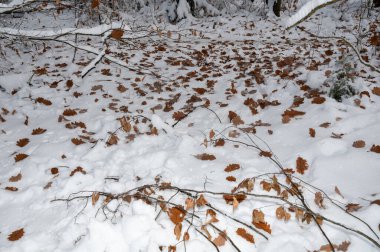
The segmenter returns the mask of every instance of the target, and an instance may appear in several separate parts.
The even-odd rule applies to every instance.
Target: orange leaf
[[[20,173],[15,176],[13,176],[9,178],[9,182],[16,182],[20,180],[21,180],[22,176],[22,174]]]
[[[236,177],[232,176],[228,176],[227,178],[226,176],[226,180],[230,182],[235,182],[236,181]]]
[[[115,135],[117,134],[111,134],[107,142],[106,141],[107,146],[116,145],[117,145],[119,138]]]
[[[352,143],[354,144],[352,146],[356,148],[361,148],[365,147],[365,141],[361,140],[358,140]]]
[[[290,219],[291,215],[287,212],[286,211],[284,208],[285,207],[278,207],[276,210],[276,215],[277,219],[281,220],[284,219],[284,221],[288,221]]]
[[[240,169],[240,165],[238,164],[230,164],[223,170],[226,172],[232,172],[232,171]]]
[[[195,203],[194,199],[189,198],[188,197],[185,201],[186,208],[184,209],[188,210],[194,208]]]
[[[196,201],[196,205],[199,207],[206,205],[208,203],[206,199],[205,199],[203,194],[201,194],[201,195]]]
[[[176,111],[178,112],[174,112],[172,118],[176,120],[177,121],[179,121],[186,117],[186,115],[181,111]]]
[[[253,235],[249,234],[244,228],[238,228],[236,231],[237,234],[246,240],[251,243],[255,243]]]
[[[216,159],[216,157],[215,156],[211,154],[204,153],[202,154],[195,155],[196,158],[202,160],[206,160],[211,161]]]
[[[236,203],[241,203],[242,201],[246,199],[247,196],[244,194],[224,194],[223,197],[227,204],[232,205],[233,205],[236,200],[238,202]]]
[[[33,129],[32,134],[33,135],[37,135],[42,134],[46,132],[46,129],[38,128],[37,129]]]
[[[8,240],[11,241],[16,241],[23,237],[24,233],[24,231],[22,227],[21,229],[14,231],[8,236]]]
[[[111,33],[111,37],[117,40],[119,40],[123,37],[124,31],[121,29],[114,29]]]
[[[223,233],[219,233],[219,236],[213,240],[213,242],[216,246],[220,247],[224,245],[225,245],[226,239],[225,234]]]
[[[100,1],[98,0],[92,0],[91,6],[93,9],[98,7],[100,3]]]
[[[261,156],[268,157],[268,158],[272,157],[272,153],[269,151],[260,151],[259,156]]]
[[[59,173],[59,172],[58,168],[54,167],[50,169],[52,175],[53,174],[54,175]]]
[[[18,162],[28,157],[28,155],[23,153],[21,153],[17,154],[14,158],[16,163],[17,162]]]
[[[303,174],[304,174],[304,173],[308,168],[308,164],[306,160],[301,157],[298,157],[296,161],[296,169],[298,173]]]
[[[52,104],[52,102],[48,100],[41,97],[38,97],[36,100],[37,103],[41,103],[47,106],[53,105]]]
[[[325,208],[323,204],[323,197],[321,192],[316,192],[315,195],[314,201],[316,205],[320,208]]]
[[[182,208],[175,206],[177,207],[169,208],[168,212],[167,212],[169,217],[171,221],[175,224],[181,223],[184,219],[186,215],[186,213]]]
[[[314,97],[312,101],[312,104],[321,104],[325,102],[327,100],[323,97]]]
[[[271,234],[271,231],[270,226],[266,221],[265,223],[264,217],[264,213],[260,210],[255,209],[252,214],[252,224],[254,224],[254,226],[267,232],[270,234]]]
[[[313,139],[315,137],[316,133],[315,129],[311,128],[309,128],[309,134]]]
[[[378,96],[380,96],[380,87],[375,87],[372,89],[372,93]]]
[[[64,116],[73,116],[77,114],[77,112],[75,110],[71,109],[65,109],[63,113]]]
[[[175,234],[177,240],[179,240],[181,236],[182,227],[182,223],[177,223],[175,226],[174,230],[174,234]]]
[[[84,176],[86,173],[86,172],[82,167],[78,166],[77,168],[73,170],[70,174],[70,176],[72,176],[76,173],[79,172],[83,174]]]
[[[372,145],[371,149],[370,150],[371,152],[380,153],[380,145]]]
[[[23,139],[19,139],[16,144],[17,146],[22,147],[26,146],[29,142],[29,139],[27,138],[21,138]]]
[[[71,142],[76,145],[80,145],[84,143],[86,143],[82,140],[77,138],[73,138],[72,137]]]

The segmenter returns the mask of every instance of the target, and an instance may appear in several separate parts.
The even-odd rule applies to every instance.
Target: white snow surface
[[[210,218],[207,206],[195,207],[194,212],[198,217],[191,226],[184,220],[180,239],[187,229],[190,239],[185,242],[177,240],[174,231],[175,225],[157,203],[150,204],[140,199],[107,199],[102,195],[92,204],[93,192],[120,194],[144,185],[166,183],[185,189],[229,193],[245,179],[256,177],[252,194],[277,196],[275,191],[266,192],[260,182],[270,180],[275,172],[280,183],[286,183],[277,166],[254,148],[235,142],[227,142],[221,147],[208,142],[212,129],[216,139],[223,136],[273,152],[284,167],[295,171],[294,175],[303,181],[302,188],[310,209],[326,217],[362,232],[379,242],[380,205],[371,202],[380,199],[380,154],[370,150],[372,146],[380,145],[380,97],[373,90],[380,87],[380,75],[360,65],[355,83],[358,94],[339,103],[322,92],[327,70],[337,70],[336,62],[342,54],[340,47],[332,43],[303,42],[295,32],[287,38],[277,35],[280,27],[252,16],[238,16],[230,21],[222,16],[196,24],[183,22],[181,27],[162,25],[161,34],[141,41],[125,40],[129,47],[123,47],[109,39],[105,50],[103,38],[83,36],[78,42],[37,44],[32,50],[14,41],[13,47],[3,47],[7,57],[0,61],[0,251],[20,252],[59,251],[105,251],[109,252],[168,251],[169,246],[176,246],[177,251],[217,251],[211,242],[198,232]],[[226,233],[241,251],[277,252],[316,251],[328,243],[316,224],[298,220],[287,204],[272,199],[249,196],[234,208],[219,195],[203,193],[207,201],[226,215],[217,212],[215,226]],[[379,251],[378,247],[358,234],[324,221],[321,226],[334,244],[350,243],[347,251]],[[29,27],[18,30],[7,27],[0,28],[3,32],[23,34],[27,36],[55,36],[64,33],[100,34],[111,28],[120,28],[125,22],[90,29],[28,30],[36,27],[37,18],[30,17]],[[161,196],[171,203],[184,206],[188,196],[175,191],[155,189],[151,197]],[[252,214],[255,209],[263,212],[272,232],[261,231],[268,239],[253,231]],[[323,62],[327,57],[332,59],[312,70],[307,69],[311,61],[308,55],[311,45],[317,46],[312,60]],[[317,190],[323,190],[341,209],[324,197],[324,208],[317,206],[314,200]],[[237,113],[243,122],[237,126],[252,133],[237,132],[229,117],[229,111]],[[306,112],[284,124],[282,114],[289,109]],[[292,217],[286,222],[276,217],[276,209],[282,205]],[[302,174],[296,171],[296,161],[300,156],[308,162],[308,169]],[[238,228],[243,228],[255,238],[253,244],[237,234]],[[17,241],[9,241],[10,233],[21,229],[25,232]],[[362,206],[350,215],[343,211],[349,203]],[[217,248],[223,252],[236,251],[230,241]],[[323,1],[312,1],[294,21]],[[129,119],[132,129],[121,129],[120,117]],[[215,160],[200,160],[198,155],[204,153],[215,155]],[[174,126],[176,114],[180,110],[187,116]],[[239,164],[240,168],[231,172],[224,171],[229,164]],[[212,241],[220,235],[207,224]],[[360,139],[366,143],[363,148],[355,148],[352,144]],[[254,99],[256,112],[244,103],[249,99]],[[316,89],[324,100],[321,104],[315,103]],[[107,144],[111,135],[117,136],[117,144]],[[171,39],[165,38],[165,29],[172,29]],[[18,142],[26,138],[30,141],[22,148]],[[41,134],[31,134],[37,128],[47,130]],[[17,161],[17,154],[28,154],[25,159]],[[79,47],[72,64],[74,51],[70,44]],[[83,140],[82,144],[76,145],[72,139]],[[50,101],[51,105],[44,104],[39,97]],[[316,133],[314,137],[309,134],[311,127]],[[80,75],[92,69],[82,80]],[[76,111],[74,115],[67,114],[68,109]],[[228,176],[234,177],[237,181],[227,181]],[[189,106],[196,109],[187,115]],[[241,225],[229,216],[247,224]],[[64,199],[80,196],[69,202]],[[326,50],[334,53],[326,57]],[[369,228],[355,216],[369,224]],[[197,0],[198,4],[208,2]]]

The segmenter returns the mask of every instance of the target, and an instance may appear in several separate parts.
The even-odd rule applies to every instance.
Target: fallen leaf
[[[216,140],[214,146],[217,147],[221,147],[225,145],[225,140],[221,138],[220,138]]]
[[[240,165],[238,164],[230,164],[223,170],[226,172],[230,172],[240,169]]]
[[[42,134],[46,132],[46,129],[38,128],[37,129],[33,129],[31,134],[34,135],[38,135]]]
[[[100,0],[92,0],[91,5],[91,6],[93,9],[98,7],[100,3]]]
[[[199,207],[206,205],[208,203],[206,199],[205,199],[203,194],[201,194],[201,195],[196,201],[196,205]]]
[[[360,209],[361,208],[363,207],[359,204],[351,203],[350,203],[346,205],[346,211],[349,212],[354,212]]]
[[[380,205],[380,199],[376,199],[378,200],[371,201],[370,205],[371,204],[375,204]]]
[[[48,100],[41,97],[38,97],[36,100],[37,103],[41,103],[47,106],[53,105],[52,104],[52,102]]]
[[[177,240],[180,240],[182,228],[182,223],[177,223],[174,228],[174,233],[176,237]]]
[[[18,188],[16,187],[11,187],[7,186],[6,188],[5,186],[5,190],[16,192],[14,191],[18,191]]]
[[[63,116],[72,116],[77,115],[77,112],[75,110],[71,109],[65,109],[63,113]]]
[[[74,138],[73,138],[72,137],[71,142],[76,145],[80,145],[85,143],[82,139]]]
[[[343,198],[344,198],[339,189],[336,185],[335,187],[335,192]]]
[[[112,30],[112,31],[110,36],[115,39],[118,40],[119,40],[123,37],[124,31],[121,29],[116,29]]]
[[[176,206],[176,207],[169,208],[168,212],[167,212],[169,217],[171,221],[175,224],[181,223],[184,219],[186,215],[186,211],[181,208]]]
[[[220,247],[224,245],[225,245],[226,239],[225,234],[223,233],[219,233],[219,236],[213,240],[213,242],[216,246]]]
[[[372,89],[372,93],[378,96],[380,96],[380,87],[375,87]]]
[[[92,195],[91,199],[92,197],[92,205],[95,206],[95,205],[98,200],[100,196],[99,192],[93,192]]]
[[[365,141],[361,140],[356,140],[358,141],[353,142],[352,146],[356,148],[361,148],[365,147]]]
[[[328,128],[331,124],[332,123],[326,122],[321,124],[320,123],[319,127]]]
[[[316,192],[315,194],[314,201],[316,205],[320,208],[324,208],[323,209],[325,208],[323,204],[323,197],[321,192]]]
[[[233,196],[233,202],[232,203],[233,207],[233,211],[236,210],[239,204],[239,203],[235,196]]]
[[[188,210],[194,208],[195,202],[195,200],[191,198],[187,198],[185,201],[185,205],[186,205],[185,209]]]
[[[321,104],[325,102],[327,100],[323,97],[314,97],[312,101],[312,104]]]
[[[379,153],[380,155],[380,145],[372,145],[371,149],[369,150],[372,152]]]
[[[186,117],[186,114],[181,111],[178,111],[173,113],[172,118],[177,121],[179,121]]]
[[[14,231],[8,236],[8,240],[11,241],[16,241],[23,237],[24,233],[24,229],[22,228],[20,229],[19,229],[15,231]]]
[[[234,204],[234,201],[237,201],[237,203],[240,203],[246,199],[248,197],[244,194],[240,193],[241,194],[224,194],[223,197],[227,204],[232,205]]]
[[[123,116],[123,117],[119,119],[121,126],[124,132],[125,131],[127,133],[131,131],[132,127],[131,123]]]
[[[316,133],[315,129],[311,128],[309,128],[309,134],[313,139],[315,137]]]
[[[215,156],[211,154],[204,153],[202,154],[195,155],[196,158],[202,160],[206,160],[211,161],[216,159],[216,157]]]
[[[254,209],[252,215],[252,223],[254,226],[267,232],[270,234],[271,234],[271,231],[270,226],[266,221],[265,223],[264,214],[261,210]]]
[[[296,171],[301,174],[305,174],[304,173],[308,168],[308,164],[306,160],[301,157],[298,157],[296,161]]]
[[[16,144],[17,146],[22,147],[26,146],[29,142],[29,139],[27,138],[21,138],[23,139],[19,139]]]
[[[236,181],[236,177],[232,176],[228,176],[227,178],[226,176],[226,180],[230,182],[235,182]]]
[[[70,176],[72,176],[76,173],[79,172],[83,174],[84,176],[86,173],[86,172],[82,167],[78,166],[77,168],[72,171],[71,170]]]
[[[269,151],[260,151],[259,156],[261,156],[268,157],[268,158],[272,157],[272,153]]]
[[[276,210],[276,215],[277,219],[281,220],[284,219],[284,221],[288,221],[289,220],[291,216],[290,213],[287,212],[284,208],[285,207],[278,207]]]
[[[244,228],[238,228],[236,231],[237,234],[246,240],[251,243],[255,243],[253,235],[249,234]]]
[[[9,178],[9,182],[16,182],[20,180],[21,180],[22,176],[22,175],[23,174],[19,173],[15,176],[13,176]]]
[[[188,232],[185,232],[183,236],[183,240],[186,241],[187,241],[191,238],[190,237]]]
[[[17,162],[18,162],[28,157],[28,155],[23,153],[21,153],[17,154],[14,158],[16,163]]]
[[[53,174],[54,175],[59,173],[59,169],[55,167],[54,167],[50,169],[52,175]]]
[[[118,141],[119,141],[119,139],[116,134],[111,134],[106,143],[107,145],[108,146],[117,145]]]

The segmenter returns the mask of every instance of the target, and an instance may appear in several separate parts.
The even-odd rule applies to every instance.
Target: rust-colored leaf
[[[296,171],[301,174],[305,174],[304,173],[308,168],[308,164],[306,160],[301,157],[298,157],[296,161]]]
[[[363,207],[359,204],[351,203],[350,203],[346,205],[346,211],[349,212],[353,212],[357,211],[361,208]]]
[[[8,240],[11,241],[16,241],[23,237],[24,233],[24,229],[22,228],[20,229],[19,229],[15,231],[13,231],[10,235],[9,233]]]
[[[72,116],[77,115],[77,112],[75,110],[71,109],[65,109],[63,113],[63,116]]]
[[[195,202],[195,200],[191,198],[187,198],[185,201],[185,205],[186,205],[185,209],[188,210],[194,208]]]
[[[233,205],[233,204],[236,199],[237,203],[240,203],[246,199],[248,197],[244,194],[240,193],[241,194],[224,194],[223,197],[227,204],[232,205]]]
[[[177,223],[175,226],[174,230],[174,234],[175,234],[177,240],[180,240],[182,228],[182,223]]]
[[[106,146],[116,145],[117,145],[117,144],[119,140],[119,139],[116,134],[111,134],[106,143],[108,145]]]
[[[314,97],[312,101],[312,104],[321,104],[325,102],[327,100],[323,97]]]
[[[195,155],[196,158],[202,160],[206,160],[211,161],[216,159],[216,157],[215,156],[211,154],[204,153],[202,154]]]
[[[331,124],[332,123],[326,122],[321,124],[320,123],[319,127],[328,128]]]
[[[246,240],[251,243],[255,243],[253,235],[252,235],[249,233],[243,228],[238,228],[236,231],[237,234]]]
[[[264,217],[264,213],[260,210],[255,209],[252,214],[252,224],[256,227],[263,230],[268,233],[271,234],[271,232],[270,225],[266,222],[265,221]]]
[[[19,173],[15,176],[13,176],[9,178],[9,182],[16,182],[20,180],[21,180],[22,176],[22,175],[23,174]]]
[[[207,90],[204,88],[194,88],[192,89],[200,95],[203,95]]]
[[[91,199],[92,197],[92,204],[94,207],[97,201],[98,201],[100,196],[99,192],[93,192],[92,195]]]
[[[214,146],[217,147],[221,147],[225,145],[225,140],[221,138],[220,138],[216,140]]]
[[[199,195],[201,196],[196,200],[196,205],[199,207],[206,205],[208,203],[206,199],[205,199],[203,194]]]
[[[116,29],[112,30],[112,31],[110,36],[115,39],[118,40],[119,40],[123,37],[124,33],[125,32],[121,29]]]
[[[321,192],[316,192],[315,194],[314,201],[316,205],[320,208],[325,208],[323,204],[323,200],[324,200]]]
[[[76,145],[80,145],[86,143],[81,139],[77,138],[73,138],[72,137],[71,142]]]
[[[378,96],[380,96],[380,87],[375,87],[372,89],[372,93]]]
[[[27,138],[21,138],[23,139],[19,139],[16,144],[17,146],[22,147],[26,146],[29,142],[29,139]]]
[[[315,137],[316,133],[315,129],[311,128],[309,128],[309,134],[313,139]]]
[[[356,148],[361,148],[365,147],[365,141],[361,140],[356,140],[358,141],[353,142],[352,146]]]
[[[14,191],[18,191],[18,188],[16,187],[11,187],[7,186],[6,188],[5,186],[5,190],[16,192]]]
[[[101,0],[92,0],[91,5],[91,6],[93,9],[99,7],[100,1]]]
[[[59,169],[56,167],[54,167],[50,169],[51,174],[54,175],[59,173]]]
[[[287,212],[284,208],[285,207],[278,207],[276,210],[276,215],[277,219],[287,221],[289,220],[291,216],[290,213]]]
[[[125,131],[127,133],[131,131],[132,127],[131,123],[124,117],[123,117],[119,119],[120,121],[121,126],[124,132]]]
[[[176,111],[178,112],[174,112],[172,118],[177,121],[179,121],[186,117],[185,113],[184,113],[181,111]]]
[[[176,207],[169,208],[167,213],[171,221],[175,224],[181,223],[184,219],[186,215],[186,212],[181,208],[176,206]]]
[[[226,235],[223,233],[219,233],[218,237],[213,240],[213,242],[216,246],[220,247],[224,245],[225,245],[225,243],[227,239],[226,240]]]
[[[70,176],[72,176],[76,173],[79,172],[83,174],[84,176],[86,173],[86,172],[82,167],[78,166],[77,168],[72,171],[71,170]]]
[[[372,205],[373,204],[380,205],[380,199],[376,199],[378,200],[371,201],[370,205],[371,204]]]
[[[41,103],[47,106],[53,105],[52,104],[52,102],[48,100],[41,97],[38,97],[36,100],[37,103]]]
[[[38,135],[42,134],[46,132],[46,129],[38,128],[37,129],[33,129],[32,131],[32,135]]]
[[[369,150],[372,152],[379,153],[380,155],[380,145],[372,145],[371,149]]]
[[[238,164],[230,164],[223,170],[226,172],[230,172],[240,169],[240,165]]]
[[[261,156],[268,157],[268,158],[272,157],[272,152],[268,151],[260,151],[259,156]]]
[[[226,176],[226,180],[230,182],[235,182],[236,181],[236,177],[232,176],[228,176],[227,178]]]
[[[17,154],[14,158],[15,162],[18,162],[28,157],[28,155],[23,153],[21,153]]]

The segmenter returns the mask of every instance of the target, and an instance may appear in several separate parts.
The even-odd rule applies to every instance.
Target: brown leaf
[[[206,205],[208,203],[206,199],[205,199],[203,194],[201,194],[201,195],[196,201],[196,205],[199,207]]]
[[[22,228],[20,229],[19,229],[15,231],[14,231],[8,236],[8,240],[11,241],[16,241],[23,237],[24,233],[24,229]]]
[[[246,192],[251,192],[253,190],[254,186],[254,184],[255,180],[251,178],[247,178],[245,179],[241,182],[240,182],[238,186],[231,190],[232,193],[234,193],[238,190],[240,189],[244,189],[244,188],[248,191]]]
[[[254,224],[254,226],[267,232],[270,234],[271,234],[270,224],[269,226],[269,224],[265,222],[264,215],[264,213],[260,210],[254,209],[254,210],[252,214],[252,224]]]
[[[93,192],[92,195],[91,199],[92,197],[92,205],[95,206],[95,205],[98,200],[100,196],[99,192]]]
[[[17,154],[14,158],[15,162],[18,162],[28,157],[28,155],[23,153],[21,153]]]
[[[74,138],[73,138],[72,137],[71,142],[76,145],[80,145],[85,143],[82,139]]]
[[[296,171],[301,174],[305,174],[304,173],[308,168],[308,164],[306,160],[301,157],[298,157],[296,161]]]
[[[42,134],[46,132],[46,129],[38,128],[37,129],[33,129],[31,134],[34,135],[38,135]]]
[[[321,192],[316,192],[315,195],[314,201],[316,205],[320,208],[325,208],[323,204],[323,197]]]
[[[47,106],[53,105],[52,104],[52,102],[48,100],[41,97],[38,97],[36,100],[37,103],[41,103]]]
[[[365,147],[365,141],[361,140],[356,140],[358,141],[353,142],[352,146],[356,148],[361,148]]]
[[[50,169],[52,175],[53,174],[54,175],[59,173],[59,169],[55,167],[54,167]]]
[[[272,157],[272,153],[269,151],[260,151],[259,156],[261,156],[268,157],[268,158]]]
[[[313,139],[315,137],[316,133],[315,129],[311,128],[309,128],[309,134]]]
[[[380,96],[380,87],[375,87],[372,89],[372,93],[378,96]]]
[[[29,142],[29,139],[27,138],[21,138],[23,139],[19,139],[16,144],[17,146],[22,147],[26,146]]]
[[[276,210],[276,215],[277,219],[281,220],[284,219],[284,221],[288,221],[289,220],[291,216],[290,213],[287,212],[284,208],[285,207],[278,207]]]
[[[244,121],[239,117],[241,116],[236,115],[238,116],[235,116],[232,120],[233,125],[236,126],[241,125],[239,124],[244,124]]]
[[[100,0],[92,0],[91,6],[93,9],[98,7],[100,3]]]
[[[312,104],[321,104],[325,102],[327,100],[323,97],[314,97],[312,101]]]
[[[285,111],[284,112],[282,115],[283,119],[283,123],[287,123],[289,122],[291,118],[293,118],[297,116],[301,116],[305,114],[306,113],[302,111],[298,111],[293,109],[289,109]]]
[[[107,142],[106,141],[107,146],[116,145],[117,145],[119,139],[116,134],[111,134]]]
[[[188,210],[194,208],[195,202],[195,200],[191,198],[187,198],[185,201],[185,205],[186,205],[185,209]]]
[[[246,240],[251,243],[255,243],[253,235],[249,234],[244,228],[238,228],[236,231],[237,234]]]
[[[371,149],[369,150],[372,152],[379,153],[380,155],[380,145],[372,145]]]
[[[170,245],[168,248],[168,252],[176,252],[176,246],[174,245]]]
[[[206,160],[211,161],[216,159],[216,157],[215,156],[211,154],[204,153],[202,154],[195,155],[195,158],[202,160]]]
[[[217,141],[216,139],[214,146],[217,147],[221,147],[225,145],[225,140],[221,138],[220,137]]]
[[[127,133],[131,131],[132,127],[131,123],[128,121],[127,120],[124,115],[123,117],[119,119],[120,121],[121,126],[124,132],[125,131]]]
[[[203,95],[207,90],[204,88],[194,88],[192,89],[200,95]]]
[[[230,182],[235,182],[236,181],[236,177],[232,176],[228,176],[227,178],[226,176],[226,180]]]
[[[209,133],[209,138],[212,139],[214,138],[215,134],[215,132],[211,129]]]
[[[45,190],[49,189],[51,187],[52,183],[52,181],[48,182],[43,188]]]
[[[172,116],[173,119],[177,121],[179,121],[186,117],[186,115],[181,111],[176,111],[178,112],[174,112]]]
[[[188,232],[185,232],[183,236],[183,240],[186,241],[187,241],[191,238],[190,237]]]
[[[9,182],[16,182],[20,180],[21,180],[22,176],[22,174],[20,173],[15,176],[13,176],[9,178]]]
[[[213,242],[216,246],[220,247],[224,245],[225,245],[226,239],[226,235],[223,233],[219,233],[219,236],[213,240]]]
[[[342,197],[343,198],[344,198],[339,189],[336,185],[335,188],[336,189],[334,189],[336,193]]]
[[[77,115],[77,112],[75,110],[71,109],[65,109],[63,113],[63,116],[72,116]]]
[[[177,207],[169,208],[168,212],[167,212],[169,217],[171,221],[175,224],[181,223],[184,219],[186,215],[186,213],[182,208],[175,206]]]
[[[12,191],[18,191],[18,188],[16,187],[11,187],[7,186],[6,188],[5,186],[5,190]]]
[[[116,29],[112,30],[112,31],[110,36],[115,39],[118,40],[119,40],[123,37],[124,31],[121,29]]]
[[[238,164],[230,164],[223,170],[226,172],[230,172],[240,169],[240,165]]]
[[[328,128],[331,124],[332,123],[326,122],[321,124],[320,123],[319,127]]]
[[[182,223],[177,223],[175,226],[174,230],[174,234],[175,234],[177,240],[180,240],[182,228]]]
[[[238,202],[236,203],[240,203],[246,199],[248,197],[244,194],[224,194],[223,197],[227,204],[232,205],[233,205],[235,200]]]
[[[46,75],[48,72],[46,68],[38,68],[33,71],[36,75],[40,76],[41,75]]]
[[[378,200],[371,201],[370,205],[371,204],[375,204],[380,205],[380,199],[376,199]]]
[[[82,167],[78,166],[77,168],[72,171],[71,170],[70,176],[72,176],[76,173],[79,172],[83,174],[84,176],[86,173],[86,172]]]
[[[351,203],[350,203],[346,205],[346,211],[349,212],[354,212],[360,209],[361,208],[363,207],[359,204]]]
[[[233,206],[233,210],[237,209],[237,208],[239,204],[239,203],[235,196],[233,196],[233,200],[232,204]]]

